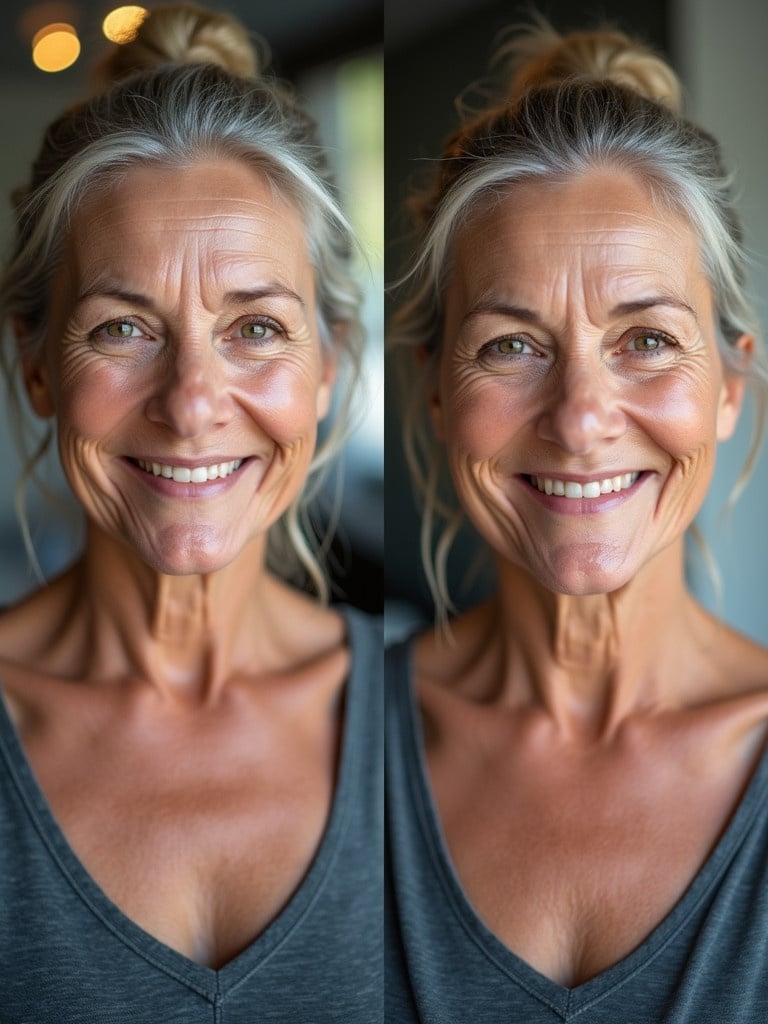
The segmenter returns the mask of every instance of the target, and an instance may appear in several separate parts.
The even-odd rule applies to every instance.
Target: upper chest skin
[[[746,785],[764,741],[766,698],[759,695],[715,713],[660,715],[656,721],[630,720],[610,743],[596,748],[560,745],[546,716],[533,710],[504,711],[468,703],[434,685],[422,684],[419,690],[424,715],[430,783],[451,859],[471,905],[500,940],[530,965],[560,985],[574,987],[616,964],[644,941],[681,898],[720,837]]]
[[[218,968],[243,951],[275,918],[301,883],[318,848],[330,812],[339,758],[342,715],[340,685],[349,664],[346,650],[339,647],[299,671],[274,678],[233,680],[215,709],[163,705],[145,686],[105,690],[3,670],[6,694],[24,691],[24,700],[9,700],[29,762],[57,821],[78,858],[109,898],[132,920],[157,939],[196,962]]]

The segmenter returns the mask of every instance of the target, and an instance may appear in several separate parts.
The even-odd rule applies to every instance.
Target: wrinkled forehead
[[[312,276],[302,216],[296,206],[282,195],[262,172],[232,160],[179,167],[144,166],[130,169],[120,179],[90,195],[73,216],[66,253],[79,276],[100,275],[108,270],[138,277],[160,263],[170,272],[204,259],[214,260],[216,266],[226,271],[228,264],[268,268],[291,287]]]
[[[557,292],[559,288],[568,288],[578,276],[595,292],[606,293],[627,288],[672,288],[681,298],[711,290],[700,260],[698,238],[686,217],[657,203],[648,187],[632,175],[609,172],[594,172],[571,180],[530,180],[499,189],[478,202],[460,225],[454,238],[447,278],[449,300],[452,293],[463,290],[469,299],[497,287]]]

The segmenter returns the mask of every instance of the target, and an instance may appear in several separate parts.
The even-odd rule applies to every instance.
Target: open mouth
[[[572,499],[591,499],[628,490],[635,484],[641,475],[640,471],[622,474],[612,477],[583,482],[530,475],[525,478],[528,482],[542,493]]]
[[[195,483],[200,484],[215,480],[225,479],[238,471],[247,460],[241,459],[192,467],[184,466],[177,466],[139,459],[130,460],[146,473],[157,476],[183,484]]]

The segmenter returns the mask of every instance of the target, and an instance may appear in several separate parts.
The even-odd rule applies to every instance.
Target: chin
[[[207,530],[187,530],[168,530],[148,547],[140,546],[137,553],[152,569],[163,574],[176,576],[187,575],[207,575],[224,568],[234,560],[238,552],[231,550],[229,543],[224,543],[218,533]]]
[[[626,585],[636,573],[636,567],[625,551],[619,552],[598,544],[584,544],[576,548],[572,546],[554,551],[543,566],[527,566],[528,570],[544,586],[552,592],[576,596],[584,596],[611,593]]]

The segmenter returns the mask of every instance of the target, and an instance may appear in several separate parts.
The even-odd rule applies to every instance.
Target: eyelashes
[[[242,317],[220,334],[224,340],[234,342],[243,342],[254,347],[267,346],[286,337],[286,329],[271,317],[260,315]],[[88,337],[93,341],[104,345],[120,347],[139,340],[157,341],[157,334],[152,331],[139,319],[131,316],[112,319],[100,324],[88,332]]]
[[[505,363],[512,364],[530,359],[547,360],[553,356],[551,347],[540,345],[530,336],[522,332],[500,336],[480,346],[478,354],[479,361]],[[672,336],[658,329],[640,328],[633,328],[624,332],[612,350],[615,355],[626,354],[644,360],[669,355],[675,350],[680,350],[680,345]]]

